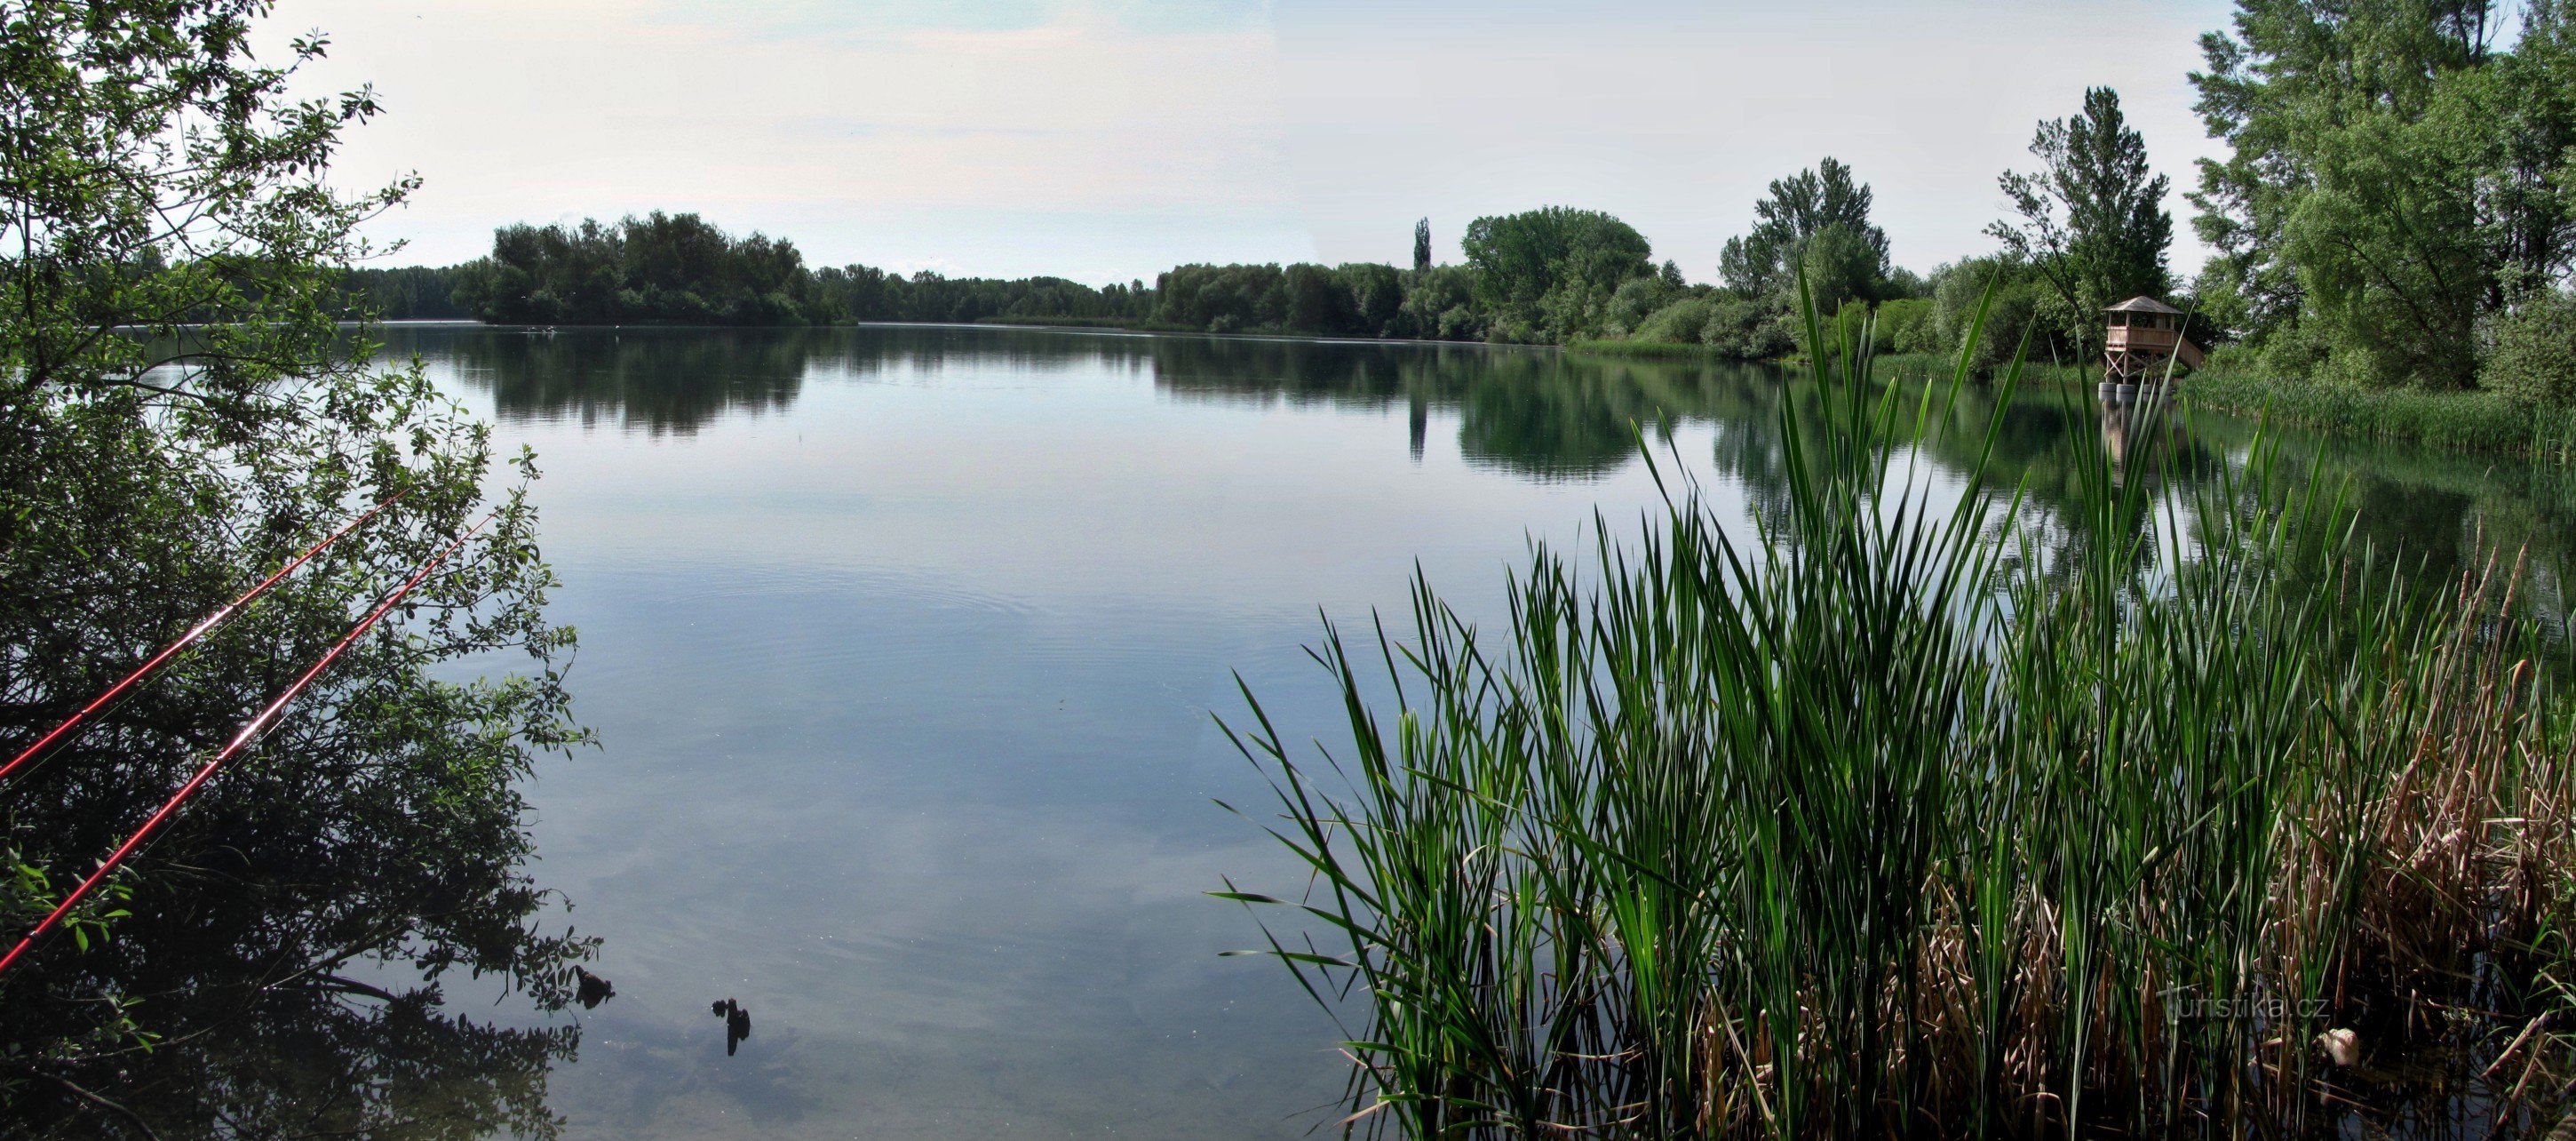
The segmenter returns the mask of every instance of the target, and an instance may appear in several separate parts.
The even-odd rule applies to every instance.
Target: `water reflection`
[[[1636,460],[1634,424],[1705,422],[1718,429],[1717,469],[1745,487],[1759,514],[1776,517],[1781,486],[1776,420],[1787,374],[1762,365],[1633,361],[1468,345],[1406,345],[895,326],[858,329],[573,331],[550,336],[473,333],[442,342],[469,383],[490,392],[502,417],[687,436],[722,415],[784,412],[813,381],[936,376],[959,364],[1035,373],[1093,367],[1145,377],[1174,400],[1406,413],[1406,448],[1420,460],[1435,417],[1454,418],[1456,443],[1469,462],[1535,481],[1593,481]],[[2284,477],[2347,489],[2363,539],[2438,573],[2527,548],[2556,601],[2556,574],[2576,540],[2576,482],[2509,457],[2459,457],[2420,449],[2320,440],[2278,429]],[[2200,486],[2254,441],[2253,424],[2183,408],[2099,407],[2086,394],[2052,389],[2028,393],[2004,413],[1991,459],[1998,486],[2018,486],[2058,524],[2074,498],[2081,459],[2072,434],[2094,431],[2126,470],[2152,469],[2178,492]],[[1969,388],[1929,456],[1954,476],[1976,463],[1995,394]]]
[[[572,964],[588,953],[523,869],[527,848],[516,790],[469,773],[460,759],[419,747],[394,756],[369,746],[361,717],[327,727],[308,719],[280,728],[251,763],[214,781],[151,851],[150,873],[131,880],[135,904],[108,941],[81,949],[66,938],[40,949],[0,1010],[14,1062],[0,1063],[0,1133],[34,1137],[555,1137],[562,1122],[546,1107],[551,1069],[575,1056],[580,1028],[548,1018],[507,1026],[486,1003],[450,1003],[446,986],[517,990],[516,1011],[557,1012],[571,999]],[[185,748],[134,747],[123,731],[104,729],[60,752],[9,791],[17,820],[63,851],[108,851],[134,822],[134,808],[167,793],[167,769],[133,757],[186,754]],[[96,1031],[114,1002],[123,1002],[150,1043]]]
[[[454,364],[467,378],[490,389],[504,415],[523,419],[572,420],[591,427],[605,423],[630,431],[689,435],[719,416],[737,412],[782,411],[794,403],[807,374],[831,344],[815,331],[649,330],[602,332],[589,330],[568,334],[515,333],[462,336],[447,344]]]
[[[592,1015],[584,1058],[554,1074],[555,1108],[600,1136],[833,1135],[859,1126],[883,1136],[1302,1136],[1340,1078],[1308,999],[1266,971],[1214,956],[1243,942],[1240,922],[1196,894],[1268,852],[1209,804],[1250,778],[1209,727],[1208,711],[1234,708],[1233,670],[1293,702],[1318,604],[1340,618],[1400,608],[1411,565],[1465,591],[1498,582],[1531,533],[1560,542],[1598,507],[1621,523],[1652,503],[1631,426],[1664,420],[1725,513],[1783,518],[1783,403],[1811,410],[1819,393],[1764,367],[1609,360],[1535,350],[898,327],[788,331],[626,330],[533,338],[482,330],[396,332],[394,351],[420,350],[546,458],[549,553],[565,571],[564,615],[584,628],[583,703],[614,763],[548,775],[546,874],[583,900],[585,927],[608,932],[619,997]],[[2036,391],[2011,404],[1970,387],[1919,455],[1937,477],[1987,462],[1998,486],[2025,489],[2047,544],[2102,542],[2071,518],[2085,454],[2110,445],[2128,478],[2164,497],[2204,487],[2247,453],[2252,426],[2212,417],[2103,421],[2090,392]],[[2283,474],[2351,486],[2366,538],[2469,559],[2478,535],[2560,544],[2572,520],[2565,486],[2519,465],[2291,439]],[[719,995],[759,1008],[756,1036],[709,1012]]]

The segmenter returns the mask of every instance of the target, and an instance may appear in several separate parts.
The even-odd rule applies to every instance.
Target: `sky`
[[[1996,175],[2029,165],[2035,123],[2075,113],[2086,86],[2114,86],[2158,169],[2172,177],[2176,271],[2193,273],[2205,255],[2189,226],[2193,160],[2218,153],[2191,111],[2198,34],[2227,25],[2225,0],[1851,0],[1803,5],[1722,0],[876,0],[281,0],[265,33],[272,55],[292,33],[326,32],[331,53],[298,79],[311,95],[371,83],[386,111],[349,135],[334,176],[352,188],[416,172],[423,187],[367,232],[406,247],[379,264],[446,264],[487,253],[494,227],[666,210],[794,240],[811,265],[858,263],[963,276],[1057,275],[1096,284],[1144,279],[1181,262],[1409,261],[1413,220],[1428,216],[1444,262],[1471,218],[1553,204],[1601,209],[1630,222],[1693,280],[1713,280],[1722,243],[1745,230],[1769,181],[1834,155],[1870,184],[1897,263],[1919,270],[1994,248],[1983,227],[2005,213]]]

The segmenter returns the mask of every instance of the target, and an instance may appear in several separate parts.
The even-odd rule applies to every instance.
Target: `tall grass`
[[[1721,352],[1714,346],[1703,343],[1666,342],[1619,339],[1576,339],[1565,344],[1566,351],[1604,356],[1672,360],[1734,360],[1741,359]]]
[[[1876,353],[1872,359],[1873,377],[1879,381],[1938,381],[1951,378],[1956,366],[1956,357],[1934,353]],[[2099,370],[2061,363],[2020,362],[2017,381],[2024,386],[2045,385],[2090,386],[2101,381]]]
[[[2495,392],[2469,391],[2430,392],[2406,389],[2372,389],[2267,379],[2237,369],[2216,365],[2191,375],[2182,388],[2193,405],[2246,414],[2362,438],[2407,440],[2450,450],[2528,455],[2538,464],[2576,465],[2576,409],[2525,406]]]
[[[2410,1048],[2435,1010],[2537,1010],[2568,917],[2570,734],[2497,575],[2432,590],[2348,544],[2329,489],[2274,480],[2262,457],[2179,505],[2150,468],[2089,446],[2075,514],[2049,522],[2083,541],[2045,543],[2014,489],[1990,487],[1980,458],[1954,498],[1916,468],[1928,441],[1959,432],[1985,457],[2001,421],[1959,415],[1963,361],[1941,385],[1873,385],[1865,336],[1810,370],[1824,397],[1813,420],[1781,402],[1787,510],[1748,536],[1721,529],[1675,461],[1657,462],[1670,511],[1621,543],[1603,525],[1579,562],[1542,547],[1513,583],[1505,628],[1484,631],[1418,581],[1410,629],[1355,644],[1330,627],[1316,655],[1340,683],[1349,738],[1311,759],[1293,750],[1253,695],[1235,743],[1271,776],[1280,808],[1269,828],[1313,873],[1303,893],[1219,892],[1278,916],[1268,950],[1348,1025],[1350,1131],[1406,1137],[2060,1135],[2097,1130],[2224,1133],[2299,1123],[2352,1074],[2327,1069],[2310,1044],[2322,1029],[2356,1028],[2376,1060]],[[2509,1078],[2547,1035],[2523,1035]],[[2527,1022],[2471,1025],[2496,1041]]]

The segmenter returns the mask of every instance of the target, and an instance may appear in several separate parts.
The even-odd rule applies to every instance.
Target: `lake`
[[[412,325],[386,337],[494,426],[503,450],[536,449],[544,551],[562,578],[551,612],[582,635],[571,684],[601,747],[548,763],[533,786],[539,884],[560,893],[618,995],[577,1015],[579,1047],[541,1079],[573,1137],[1297,1137],[1326,1120],[1345,1076],[1332,1022],[1276,963],[1221,954],[1261,944],[1252,916],[1202,894],[1226,884],[1293,894],[1298,870],[1259,829],[1268,788],[1213,720],[1242,713],[1238,674],[1296,737],[1331,737],[1334,691],[1306,654],[1327,615],[1358,632],[1376,609],[1400,624],[1417,567],[1455,601],[1499,615],[1504,578],[1536,540],[1576,542],[1599,516],[1621,534],[1661,503],[1630,425],[1670,422],[1672,454],[1702,479],[1720,519],[1747,528],[1776,502],[1778,370],[1755,366],[1608,361],[1536,349],[1139,336],[986,328],[515,331]],[[2533,588],[2554,608],[2576,501],[2567,479],[2515,462],[2291,438],[2284,450],[2348,488],[2366,538],[2448,568],[2472,564],[2490,542],[2534,546]],[[2090,395],[2046,390],[2008,409],[1997,463],[2047,513],[2069,432],[2096,432]],[[2178,441],[2184,480],[2243,456],[2252,428],[2213,416]],[[737,998],[754,1022],[735,1054],[710,1003]],[[448,992],[469,1017],[482,1009],[461,982]],[[1965,460],[1931,454],[1937,479]]]

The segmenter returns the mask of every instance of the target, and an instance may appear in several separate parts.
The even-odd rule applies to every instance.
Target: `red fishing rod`
[[[272,700],[123,843],[0,960],[0,972],[4,972],[55,926],[158,828],[225,763],[249,745],[282,713],[283,709],[351,645],[372,628],[438,566],[495,518],[488,514],[424,563],[300,676]]]
[[[0,767],[0,782],[5,782],[46,749],[176,655],[342,537],[409,493],[406,488],[381,502],[321,539],[267,578],[199,622],[120,681]]]

